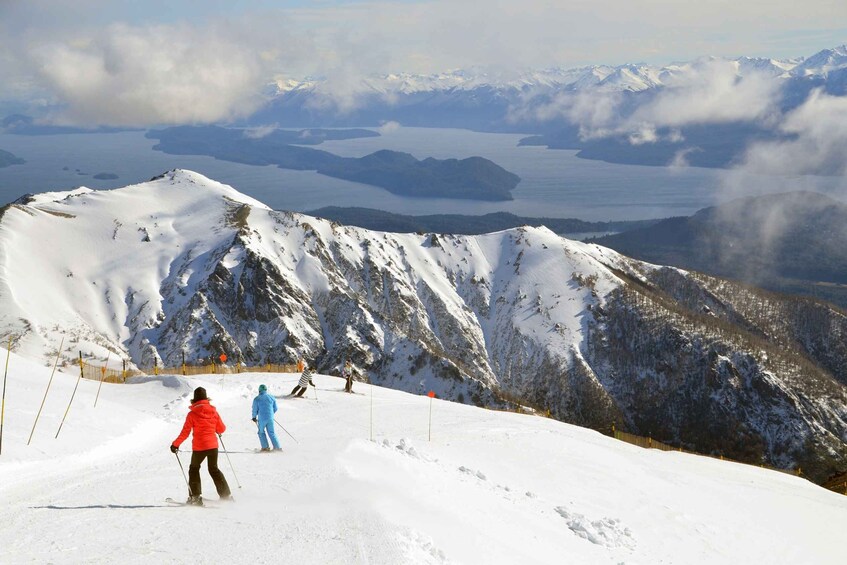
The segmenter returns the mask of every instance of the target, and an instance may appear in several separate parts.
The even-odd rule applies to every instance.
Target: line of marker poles
[[[74,398],[80,382],[83,376],[83,369],[84,363],[82,357],[82,353],[80,350],[79,355],[79,361],[80,373],[78,379],[74,388],[67,408],[60,423],[59,427],[55,436],[55,438],[58,438],[65,420],[67,416]]]
[[[30,445],[38,421],[46,400],[53,378],[55,374],[58,362],[62,350],[64,339],[64,335],[60,341],[60,345],[57,351],[56,359],[44,395],[43,399],[36,416],[27,444]]]
[[[0,454],[2,454],[2,448],[3,428],[5,413],[5,405],[6,387],[10,354],[12,341],[12,335],[9,338],[7,349],[7,354],[4,373],[2,395],[2,400],[0,400]]]
[[[111,351],[108,351],[105,366],[101,370],[101,377],[97,392],[94,403],[94,407],[96,408],[97,402],[103,382],[108,366],[109,359],[110,357]]]
[[[432,417],[432,410],[433,400],[435,396],[435,395],[434,391],[430,391],[428,394],[430,401],[429,420],[429,424],[428,439],[431,443],[431,437]]]

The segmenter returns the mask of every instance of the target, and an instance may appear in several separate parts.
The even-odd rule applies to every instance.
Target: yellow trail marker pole
[[[0,454],[2,454],[2,449],[3,427],[5,412],[5,406],[6,386],[10,354],[12,341],[12,336],[9,337],[7,352],[7,357],[5,365],[2,394],[2,401],[0,401]]]
[[[83,375],[83,363],[81,351],[79,353],[79,358],[80,374],[78,378],[77,382],[72,393],[72,395],[59,427],[56,435],[54,439],[58,438],[58,436],[62,428],[64,422],[68,414],[73,400],[78,387]]]
[[[435,395],[434,391],[430,390],[428,394],[428,395],[430,399],[429,422],[429,428],[428,441],[432,442],[431,441],[431,434],[432,412],[432,406]]]
[[[110,356],[111,350],[107,354],[106,364],[101,370],[101,377],[97,392],[95,399],[94,405],[95,409],[99,398],[100,391],[102,387],[103,381],[108,367],[108,363]]]
[[[62,349],[64,337],[62,337],[59,348],[57,354],[53,369],[41,404],[38,411],[28,440],[26,445],[30,445],[36,426],[44,405],[47,397],[48,392],[54,376],[59,358]]]

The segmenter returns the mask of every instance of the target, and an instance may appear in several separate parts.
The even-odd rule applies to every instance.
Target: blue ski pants
[[[279,449],[280,446],[275,431],[273,417],[267,420],[261,419],[258,420],[258,434],[262,448],[269,448],[268,437],[269,437],[274,449]]]

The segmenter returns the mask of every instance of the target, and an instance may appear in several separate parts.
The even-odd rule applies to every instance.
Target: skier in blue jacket
[[[274,424],[274,415],[277,410],[277,404],[275,399],[272,395],[268,394],[266,385],[262,384],[259,387],[259,393],[254,399],[252,405],[252,420],[258,424],[258,434],[261,446],[261,451],[271,451],[267,438],[269,437],[274,450],[281,450],[279,443],[275,433]]]

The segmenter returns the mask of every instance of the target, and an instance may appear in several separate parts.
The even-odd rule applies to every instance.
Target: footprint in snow
[[[611,548],[622,547],[633,549],[635,545],[635,541],[630,530],[622,525],[619,519],[605,517],[598,520],[592,520],[581,514],[570,511],[561,506],[555,508],[556,512],[562,516],[566,521],[568,528],[577,535],[595,544]]]
[[[385,439],[381,442],[383,447],[391,449],[395,449],[411,457],[425,461],[432,461],[427,457],[419,453],[416,448],[412,445],[411,441],[402,437],[397,445],[393,445],[388,439]]]
[[[464,466],[460,466],[458,470],[463,473],[479,478],[481,480],[487,480],[487,476],[480,471],[475,471],[471,469]]]

